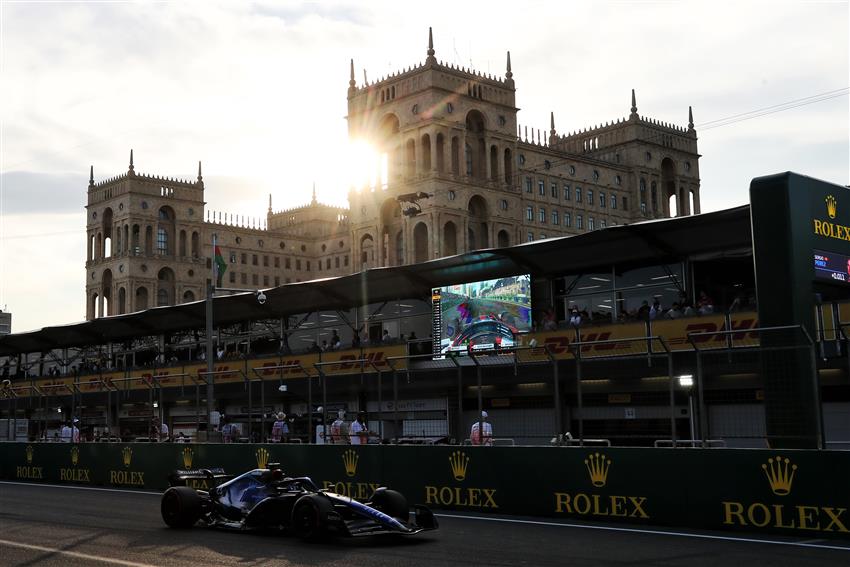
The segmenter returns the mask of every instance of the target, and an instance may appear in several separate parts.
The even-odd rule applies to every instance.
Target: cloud
[[[4,211],[6,215],[37,213],[47,214],[54,213],[82,212],[86,204],[86,194],[88,183],[87,173],[53,173],[15,171],[0,174],[0,186],[2,186]],[[84,225],[80,225],[80,234],[84,233]],[[40,226],[42,222],[37,222],[35,226]]]

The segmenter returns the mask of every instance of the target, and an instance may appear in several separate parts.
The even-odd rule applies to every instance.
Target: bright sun
[[[344,154],[339,162],[339,168],[331,172],[327,172],[332,180],[332,184],[334,192],[343,192],[347,195],[349,190],[361,191],[374,190],[386,185],[387,159],[386,154],[381,155],[366,140],[350,140],[343,149]]]

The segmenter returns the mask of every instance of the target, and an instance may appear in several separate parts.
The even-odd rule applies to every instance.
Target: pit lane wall
[[[277,462],[291,476],[310,476],[319,486],[360,499],[367,499],[376,487],[385,485],[403,492],[411,503],[423,503],[435,509],[548,517],[563,519],[784,534],[807,537],[850,537],[850,452],[786,450],[580,448],[546,447],[350,446],[178,444],[45,444],[1,443],[0,448],[0,477],[9,480],[163,490],[167,485],[166,476],[174,470],[221,466],[231,474]],[[195,488],[209,488],[203,480]]]

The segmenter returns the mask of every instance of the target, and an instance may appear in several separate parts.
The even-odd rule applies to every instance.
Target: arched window
[[[398,231],[396,235],[395,241],[396,251],[396,265],[403,265],[405,261],[403,231]]]
[[[639,193],[640,209],[642,213],[646,213],[647,209],[646,188],[646,182],[644,178],[639,179]]]
[[[444,225],[443,234],[443,256],[457,255],[457,229],[455,223],[450,221]]]
[[[157,230],[157,254],[168,254],[168,233],[165,227],[160,226]]]
[[[194,293],[190,290],[188,290],[184,292],[183,297],[183,302],[186,303],[195,301],[195,297]]]
[[[425,174],[431,170],[432,159],[431,154],[431,140],[429,134],[424,134],[421,139],[422,166],[422,170]]]
[[[142,286],[136,289],[135,308],[136,311],[143,310],[148,308],[148,291],[146,287]]]
[[[505,149],[504,154],[504,176],[505,174],[504,182],[509,185],[513,184],[512,183],[513,175],[513,160],[512,155],[510,149]]]
[[[192,233],[191,242],[191,252],[193,258],[198,258],[200,250],[199,233],[195,231]]]
[[[178,252],[181,258],[186,256],[186,239],[187,235],[185,230],[181,230],[179,234],[179,250]]]
[[[497,237],[498,242],[498,246],[501,248],[510,247],[510,236],[506,230],[500,230]]]
[[[118,291],[118,314],[125,314],[127,309],[126,302],[126,287],[121,287]]]
[[[445,173],[445,139],[442,133],[438,133],[436,139],[436,157],[437,171],[441,173]]]

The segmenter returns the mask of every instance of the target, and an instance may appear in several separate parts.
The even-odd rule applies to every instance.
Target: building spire
[[[312,198],[311,204],[314,205],[318,204],[317,203],[316,190],[315,180],[313,183]]]
[[[436,62],[433,40],[432,28],[430,26],[429,29],[428,46],[426,64],[435,64]]]
[[[270,192],[269,197],[269,202],[268,213],[271,214],[272,212],[272,195]]]
[[[353,57],[350,61],[350,74],[349,87],[348,92],[349,96],[353,95],[356,91],[356,83],[354,73],[354,68]]]
[[[202,165],[200,160],[199,159],[198,166],[198,173],[197,180],[200,184],[201,183],[203,182],[202,171]]]
[[[690,131],[694,131],[693,115],[691,106],[689,106],[689,117],[688,130]]]
[[[133,149],[131,149],[130,154],[130,161],[128,170],[128,174],[130,175],[134,175],[134,166]]]
[[[636,102],[635,90],[633,89],[632,88],[631,95],[631,109],[630,119],[633,118],[638,118]]]
[[[514,87],[513,75],[511,65],[510,51],[507,51],[507,61],[505,79],[506,77],[506,86],[510,87]]]
[[[367,71],[364,67],[363,72],[364,87],[368,85]]]
[[[94,185],[93,172],[93,165],[91,165],[90,168],[90,176],[89,185],[90,187]]]

